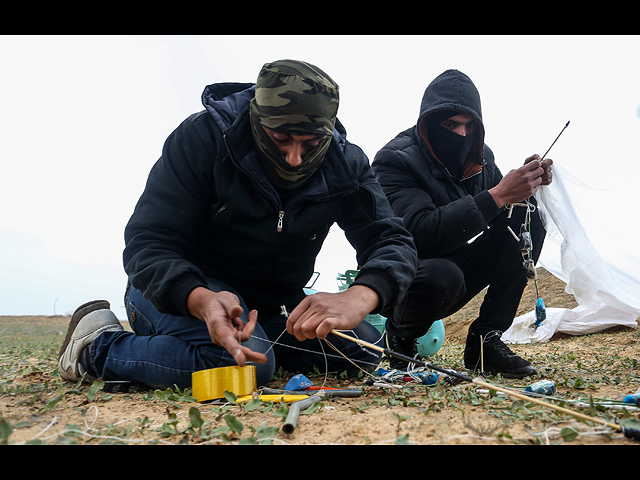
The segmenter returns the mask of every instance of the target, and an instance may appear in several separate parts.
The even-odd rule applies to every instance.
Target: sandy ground
[[[421,444],[530,444],[553,443],[594,444],[640,444],[603,424],[602,419],[640,419],[638,411],[625,412],[596,406],[582,411],[599,418],[593,422],[584,422],[529,403],[518,402],[507,396],[481,393],[471,384],[450,385],[442,381],[431,387],[403,382],[403,389],[389,389],[366,386],[363,379],[352,381],[308,375],[315,385],[364,389],[359,398],[326,399],[299,417],[294,433],[287,434],[282,431],[283,419],[282,404],[263,403],[258,408],[229,404],[188,402],[177,393],[135,389],[125,393],[88,392],[88,384],[79,386],[61,382],[55,371],[55,354],[36,351],[16,354],[14,344],[0,343],[0,423],[12,427],[7,443],[41,442],[53,444],[66,443],[122,443],[137,444],[160,443],[206,443],[215,444],[247,442],[302,445],[313,444],[361,445],[402,443]],[[556,335],[549,343],[513,346],[513,350],[532,361],[540,373],[538,378],[516,381],[491,378],[493,382],[521,389],[540,379],[552,379],[563,398],[620,400],[640,388],[640,331],[632,329],[615,328],[606,332],[580,337]],[[446,340],[438,355],[429,362],[462,371],[462,352],[467,326],[473,319],[481,299],[480,295],[463,310],[445,320]],[[10,332],[21,326],[45,325],[52,330],[49,337],[61,344],[69,317],[0,317],[0,332]],[[564,284],[542,270],[537,288],[548,307],[573,308],[576,302],[564,292]],[[522,298],[519,314],[532,310],[535,299],[532,282]],[[197,408],[203,427],[196,431],[189,411]],[[287,374],[272,381],[272,387],[282,387],[292,375]]]

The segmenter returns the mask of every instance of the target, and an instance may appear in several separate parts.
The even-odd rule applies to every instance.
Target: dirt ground
[[[452,385],[440,379],[433,387],[403,382],[398,389],[367,386],[364,379],[350,380],[307,375],[318,386],[364,389],[361,397],[326,399],[300,414],[293,434],[282,431],[285,408],[282,404],[193,403],[187,395],[191,392],[138,390],[114,393],[92,392],[88,384],[74,385],[61,381],[55,369],[56,350],[21,352],[12,344],[0,344],[0,443],[95,444],[112,443],[145,444],[154,443],[187,444],[266,443],[292,445],[328,444],[355,445],[407,443],[412,444],[640,444],[638,440],[629,439],[603,422],[640,422],[640,410],[621,410],[602,405],[603,399],[620,402],[624,396],[635,393],[640,387],[640,333],[638,329],[615,328],[601,333],[578,337],[557,334],[548,343],[511,346],[513,350],[533,362],[539,373],[537,377],[520,381],[491,377],[487,381],[521,390],[533,382],[543,379],[553,380],[557,390],[556,396],[566,400],[563,406],[593,416],[595,421],[580,421],[569,415],[493,392],[483,393],[471,384]],[[461,311],[445,320],[446,340],[440,351],[428,362],[463,372],[462,355],[467,326],[474,319],[482,294]],[[547,307],[572,308],[577,304],[565,291],[563,283],[543,270],[539,270],[538,290]],[[69,317],[0,317],[0,333],[17,324],[47,324],[60,346]],[[523,297],[518,315],[532,310],[536,299],[531,281]],[[281,388],[292,375],[284,373],[273,380],[271,387]],[[580,408],[573,400],[586,402],[586,408]]]

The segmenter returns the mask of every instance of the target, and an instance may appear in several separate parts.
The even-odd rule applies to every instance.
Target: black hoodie
[[[493,153],[484,142],[484,126],[482,120],[480,96],[473,82],[464,74],[456,70],[447,70],[432,81],[425,91],[416,125],[400,133],[377,153],[372,166],[396,214],[403,218],[404,224],[414,237],[420,258],[442,257],[465,245],[469,240],[488,228],[491,221],[500,211],[488,191],[502,180],[502,174],[495,164]],[[461,178],[451,174],[437,158],[429,144],[425,116],[444,110],[452,110],[469,115],[479,123],[480,127],[474,143],[467,157]]]
[[[315,259],[333,223],[338,223],[355,249],[360,272],[353,284],[365,285],[375,290],[381,298],[380,309],[393,305],[413,280],[418,260],[412,238],[392,211],[361,149],[347,141],[345,129],[337,121],[331,144],[320,169],[301,187],[285,199],[280,196],[260,166],[250,130],[249,103],[254,96],[255,86],[251,84],[226,83],[207,86],[203,94],[205,110],[186,119],[166,140],[161,157],[151,170],[145,189],[125,230],[124,266],[130,281],[162,312],[177,315],[188,315],[186,300],[193,287],[206,286],[205,277],[214,277],[234,287],[251,308],[279,310],[280,304],[292,309],[304,296],[303,288],[313,272]]]

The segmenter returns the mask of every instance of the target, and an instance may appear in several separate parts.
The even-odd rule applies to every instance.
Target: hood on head
[[[427,128],[428,122],[424,120],[433,113],[440,117],[448,115],[436,112],[451,111],[467,114],[479,123],[480,127],[478,131],[473,145],[470,149],[462,168],[461,178],[465,178],[481,170],[483,163],[484,128],[482,120],[481,102],[479,92],[469,77],[458,70],[451,69],[444,72],[437,77],[427,86],[422,99],[419,118],[417,123],[418,132],[431,154],[442,163],[435,153],[429,139]]]

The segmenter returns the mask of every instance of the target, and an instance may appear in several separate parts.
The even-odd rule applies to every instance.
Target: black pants
[[[420,259],[417,274],[404,299],[387,318],[386,329],[392,335],[405,338],[418,338],[426,333],[433,323],[458,311],[487,286],[487,291],[477,317],[469,328],[469,332],[480,336],[495,330],[505,331],[511,326],[528,279],[523,266],[523,258],[517,242],[508,230],[507,225],[518,235],[526,213],[526,207],[515,206],[510,219],[506,210],[500,213],[493,222],[490,228],[472,242],[443,258]],[[536,209],[531,215],[532,259],[537,263],[546,233]]]

